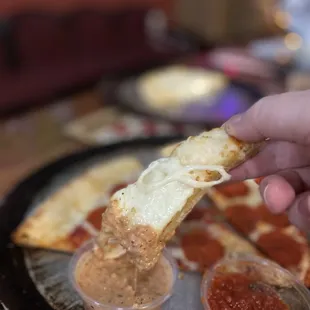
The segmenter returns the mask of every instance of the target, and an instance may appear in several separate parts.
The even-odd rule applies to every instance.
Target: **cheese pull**
[[[177,145],[172,151],[170,156],[153,162],[148,167],[140,176],[136,182],[117,192],[112,196],[110,205],[103,215],[103,226],[105,230],[102,234],[113,236],[126,250],[132,261],[140,271],[147,270],[153,267],[157,261],[163,248],[168,240],[174,235],[175,230],[205,193],[208,188],[226,181],[230,180],[229,170],[235,167],[258,151],[259,144],[245,143],[227,135],[223,128],[218,128],[187,139]]]

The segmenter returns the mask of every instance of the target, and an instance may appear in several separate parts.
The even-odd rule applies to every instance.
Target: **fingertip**
[[[223,126],[226,132],[230,135],[236,137],[238,136],[238,126],[239,126],[241,122],[241,118],[242,118],[240,114],[235,114],[237,115],[232,116],[228,121],[223,124]]]
[[[286,211],[293,202],[295,198],[295,192],[291,185],[282,177],[277,175],[275,175],[264,178],[260,184],[260,191],[266,204],[270,211],[277,214]]]
[[[230,176],[231,174],[231,180],[234,181],[244,181],[246,179],[246,175],[245,168],[244,170],[241,164],[240,166],[239,166],[235,168],[230,171],[229,172]]]
[[[295,226],[304,231],[309,232],[310,230],[310,193],[303,193],[302,195],[298,196],[290,208],[288,213],[289,219]]]

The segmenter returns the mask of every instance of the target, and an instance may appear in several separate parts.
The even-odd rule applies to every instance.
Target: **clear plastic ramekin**
[[[167,250],[163,251],[162,258],[166,259],[171,268],[172,279],[171,280],[171,288],[166,294],[161,296],[156,299],[151,303],[140,305],[136,307],[119,307],[114,305],[108,304],[104,304],[95,300],[91,297],[86,294],[79,285],[75,277],[75,271],[78,263],[81,258],[87,253],[93,250],[95,246],[95,240],[90,240],[84,244],[76,251],[71,260],[69,266],[69,278],[72,285],[79,295],[83,301],[85,310],[125,310],[148,309],[153,309],[151,310],[159,309],[171,296],[174,290],[175,283],[177,279],[178,270],[176,264],[174,260]]]
[[[275,263],[266,259],[255,256],[243,254],[236,254],[225,258],[224,258],[214,265],[208,273],[208,271],[204,274],[201,286],[201,299],[205,310],[213,310],[208,303],[208,295],[213,279],[218,275],[233,273],[240,273],[258,278],[260,282],[269,286],[289,308],[295,310],[310,309],[310,294],[307,288],[288,271]]]

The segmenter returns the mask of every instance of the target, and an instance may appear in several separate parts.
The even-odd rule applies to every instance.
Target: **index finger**
[[[263,176],[267,176],[284,170],[304,167],[310,165],[310,147],[293,143],[282,141],[273,141],[265,144],[265,147],[254,157],[246,161],[231,171],[230,172],[234,181],[241,180],[250,179]]]
[[[285,93],[283,94],[266,97],[262,99],[255,104],[246,112],[233,117],[224,124],[227,133],[241,140],[254,142],[263,140],[267,138],[274,140],[280,140],[294,142],[306,145],[310,145],[310,91],[306,91]]]

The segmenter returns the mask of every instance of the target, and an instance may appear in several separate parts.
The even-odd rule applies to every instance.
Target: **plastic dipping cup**
[[[212,269],[204,274],[201,286],[201,299],[205,310],[212,310],[208,303],[207,296],[213,280],[215,276],[236,272],[251,276],[254,276],[259,279],[260,283],[265,284],[278,295],[281,300],[287,305],[289,309],[299,310],[310,309],[310,294],[307,288],[289,272],[273,262],[259,257],[249,255],[237,254],[233,256],[225,258],[214,265]]]
[[[171,280],[171,287],[169,291],[165,295],[161,296],[156,299],[151,303],[146,304],[135,307],[120,307],[109,304],[104,304],[95,300],[84,292],[83,291],[77,282],[75,276],[75,272],[77,265],[79,261],[83,256],[85,254],[93,250],[95,244],[94,240],[92,240],[87,242],[78,249],[73,256],[69,265],[69,278],[72,285],[82,299],[84,303],[84,308],[87,310],[125,310],[148,309],[159,310],[161,306],[170,298],[173,292],[175,283],[177,278],[178,270],[174,260],[167,250],[163,251],[162,258],[166,260],[171,268],[172,279]]]

